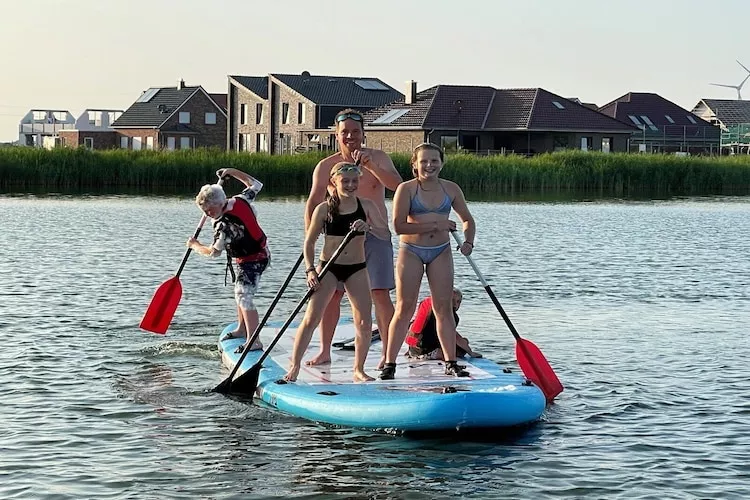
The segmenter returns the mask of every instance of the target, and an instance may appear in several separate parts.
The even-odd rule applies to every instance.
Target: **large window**
[[[191,138],[189,137],[181,137],[180,140],[180,149],[191,149]]]
[[[167,137],[167,149],[170,150],[175,150],[176,146],[176,141],[175,137]]]
[[[154,140],[153,136],[150,136],[146,137],[146,149],[149,150],[153,150],[154,148]]]
[[[583,151],[588,151],[592,149],[593,147],[593,138],[591,137],[581,137],[581,145],[580,149]]]
[[[141,150],[142,142],[142,138],[140,137],[133,137],[132,140],[132,149],[135,150]]]
[[[458,148],[458,136],[441,136],[441,146],[443,150],[447,152],[452,151],[456,151]]]
[[[179,112],[179,123],[182,124],[189,124],[190,122],[190,112]]]
[[[123,149],[128,149],[129,147],[129,138],[126,136],[121,136],[120,139],[120,147]]]

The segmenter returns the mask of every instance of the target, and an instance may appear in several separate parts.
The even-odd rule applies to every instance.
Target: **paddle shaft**
[[[276,336],[260,358],[254,366],[260,367],[278,341],[307,301],[316,290],[311,287],[300,301],[292,313],[281,328]],[[343,251],[347,244],[357,235],[355,231],[351,230],[347,234],[344,239],[318,275],[319,279],[326,275],[332,265]]]
[[[252,345],[258,338],[262,329],[265,325],[271,314],[287,287],[298,268],[303,260],[304,254],[302,253],[298,258],[295,264],[284,281],[266,312],[250,338],[247,342],[248,346]],[[247,355],[250,351],[250,348],[245,348],[242,353],[242,354],[225,381],[231,381]]]

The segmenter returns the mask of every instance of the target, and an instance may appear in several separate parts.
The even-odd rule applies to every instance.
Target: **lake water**
[[[235,315],[231,289],[224,287],[223,261],[191,256],[182,276],[183,298],[167,336],[157,336],[137,329],[155,288],[174,273],[201,213],[187,198],[0,196],[0,339],[0,498],[262,498],[275,496],[314,498],[747,498],[750,494],[750,384],[748,380],[750,305],[750,198],[706,198],[645,202],[469,203],[479,225],[474,257],[522,336],[536,342],[567,388],[539,423],[522,432],[440,437],[397,436],[323,426],[208,391],[225,377],[215,345],[218,331]],[[465,261],[456,253],[457,283],[464,291],[460,330],[470,338],[475,349],[500,362],[514,366],[514,340]],[[266,273],[258,300],[263,312],[301,249],[303,203],[297,200],[259,201],[260,218],[272,245],[274,264]],[[301,271],[272,317],[283,320],[305,290]]]

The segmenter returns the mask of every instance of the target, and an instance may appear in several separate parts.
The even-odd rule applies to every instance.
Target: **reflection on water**
[[[2,498],[163,498],[265,498],[271,496],[405,498],[582,498],[745,498],[750,445],[746,359],[750,354],[745,337],[750,315],[750,266],[747,256],[747,236],[750,232],[750,199],[725,197],[648,201],[633,200],[473,202],[469,205],[479,224],[475,258],[519,332],[540,347],[567,388],[536,425],[511,431],[454,435],[390,435],[324,426],[208,391],[229,374],[220,365],[215,343],[220,328],[235,316],[231,287],[223,287],[223,261],[191,257],[181,277],[183,297],[167,336],[155,336],[136,327],[157,286],[173,274],[200,215],[189,195],[153,197],[60,195],[0,197],[3,287],[0,291],[0,377],[1,459],[4,477],[0,492]],[[460,329],[489,358],[515,367],[514,340],[466,262],[456,255],[456,283],[464,292]],[[301,250],[303,203],[296,198],[258,201],[261,222],[268,233],[275,262],[263,276],[258,300],[262,310],[269,303]],[[302,273],[295,277],[271,321],[283,320],[306,290]]]

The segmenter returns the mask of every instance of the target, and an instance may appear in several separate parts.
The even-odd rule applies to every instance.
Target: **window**
[[[247,119],[248,105],[246,104],[241,104],[240,109],[240,124],[242,125],[247,124]]]
[[[609,153],[611,152],[611,148],[612,138],[608,137],[603,137],[602,140],[602,149],[601,149],[603,153]]]
[[[569,144],[568,136],[553,136],[553,151],[560,151],[564,150],[568,148]]]
[[[659,130],[648,117],[649,116],[641,115],[641,118],[645,124],[649,126],[649,128],[653,131],[657,131]]]
[[[636,116],[632,115],[628,115],[631,121],[636,125],[640,127],[642,127],[642,125]]]
[[[257,134],[256,135],[256,151],[259,152],[267,152],[268,150],[267,142],[267,138],[265,133],[259,133]]]
[[[670,115],[665,115],[666,120],[671,124],[674,124],[675,122],[671,117]]]
[[[129,147],[129,138],[126,136],[121,136],[120,139],[120,147],[123,149],[128,149]]]
[[[132,149],[135,150],[141,150],[142,141],[142,137],[133,137],[132,140]]]
[[[552,104],[559,109],[565,109],[565,107],[558,101],[552,101]]]
[[[263,122],[263,104],[261,103],[256,103],[256,124],[262,124]]]
[[[146,149],[149,150],[153,150],[154,148],[154,140],[153,136],[150,136],[146,137]]]
[[[111,124],[119,118],[122,114],[123,113],[118,111],[116,112],[108,112],[109,124]]]
[[[93,137],[85,137],[84,140],[84,147],[88,148],[89,149],[93,149],[94,145]]]
[[[180,140],[180,149],[191,149],[191,138],[189,137],[181,137]]]
[[[284,124],[288,124],[289,122],[289,104],[287,103],[282,103],[282,123]]]
[[[176,141],[175,137],[167,137],[167,149],[171,151],[176,149]]]
[[[216,124],[216,113],[212,112],[209,112],[205,113],[205,124],[207,124],[211,125]]]
[[[46,111],[33,111],[33,119],[36,121],[46,120],[47,116],[47,115]]]
[[[304,124],[306,116],[305,115],[305,107],[304,103],[300,102],[299,104],[298,102],[298,124]]]
[[[101,126],[102,114],[102,112],[98,111],[89,111],[88,113],[88,117],[89,125],[96,126]]]
[[[587,151],[593,148],[593,138],[591,137],[581,137],[581,145],[580,149],[583,151]]]
[[[179,112],[179,123],[182,124],[189,124],[190,122],[190,112]]]
[[[458,148],[458,136],[441,136],[441,146],[444,151],[456,151]]]
[[[67,120],[67,113],[65,112],[53,112],[53,116],[54,120],[63,122]]]
[[[696,124],[697,126],[697,123],[691,115],[686,115],[687,119],[693,124]]]

